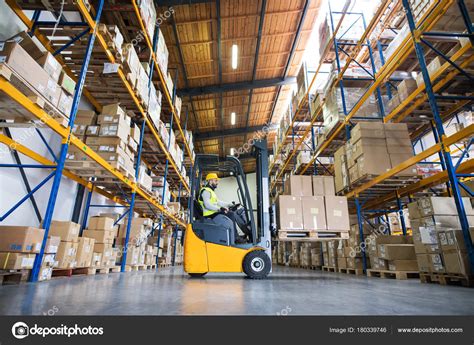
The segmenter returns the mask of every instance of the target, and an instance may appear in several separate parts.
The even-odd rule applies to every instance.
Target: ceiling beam
[[[259,26],[258,31],[256,47],[252,76],[252,83],[256,80],[257,67],[259,58],[259,54],[263,28],[267,1],[266,0],[262,0],[262,4],[260,14]],[[249,123],[249,119],[252,102],[253,92],[252,88],[249,92],[248,109],[247,107],[246,121],[245,126],[248,127]],[[247,140],[247,132],[244,136],[244,142],[248,141]]]
[[[269,87],[280,86],[296,83],[296,77],[288,77],[284,79],[280,78],[266,79],[251,81],[224,84],[220,85],[212,85],[208,86],[183,89],[178,90],[178,94],[182,97],[187,96],[199,96],[218,93],[223,92],[229,92],[246,90],[250,90]]]
[[[292,47],[290,51],[289,57],[287,61],[287,64],[285,69],[283,78],[286,78],[288,74],[296,48],[298,44],[300,37],[305,18],[309,8],[310,2],[310,0],[306,0],[305,4],[298,26],[294,41]],[[273,118],[276,107],[281,91],[281,86],[279,86],[278,89],[274,104],[273,103],[273,108],[270,116],[269,123],[271,123]]]
[[[262,125],[258,126],[246,127],[235,128],[224,130],[209,131],[205,132],[201,132],[193,136],[196,141],[200,141],[213,139],[225,137],[232,136],[240,135],[254,132],[262,130],[266,126]]]
[[[211,3],[215,1],[216,0],[158,0],[159,6],[166,7],[184,5],[189,5],[205,3]]]

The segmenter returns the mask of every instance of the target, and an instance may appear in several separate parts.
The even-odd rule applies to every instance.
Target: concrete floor
[[[36,284],[26,283],[19,286],[0,286],[0,315],[129,315],[208,315],[217,314],[240,315],[244,314],[257,315],[427,315],[451,314],[472,315],[474,311],[474,290],[455,286],[441,286],[437,284],[422,284],[416,279],[405,281],[362,277],[277,266],[268,280],[258,281],[246,279],[241,275],[208,274],[206,278],[191,279],[183,272],[181,267],[163,269],[159,272],[149,271],[90,276],[76,276],[69,278],[60,278]]]

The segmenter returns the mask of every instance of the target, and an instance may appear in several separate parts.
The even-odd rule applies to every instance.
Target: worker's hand
[[[225,213],[228,213],[229,211],[229,209],[224,207],[221,207],[221,211]]]

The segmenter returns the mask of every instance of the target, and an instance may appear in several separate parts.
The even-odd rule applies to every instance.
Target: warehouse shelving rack
[[[380,216],[394,211],[399,212],[403,233],[407,231],[402,211],[403,207],[402,197],[410,202],[414,196],[432,187],[445,183],[449,184],[448,192],[454,197],[471,265],[474,268],[474,252],[469,233],[469,227],[460,192],[462,188],[472,197],[473,193],[461,180],[473,178],[474,160],[467,160],[473,139],[474,125],[469,126],[449,136],[445,134],[444,124],[465,107],[469,106],[473,99],[469,87],[454,78],[460,75],[472,84],[472,75],[468,73],[474,60],[472,52],[473,44],[473,26],[465,2],[461,0],[457,0],[457,6],[463,20],[466,32],[447,32],[433,31],[440,19],[455,6],[455,0],[435,0],[416,24],[408,0],[390,2],[397,7],[403,6],[410,30],[397,51],[387,59],[383,58],[381,42],[376,42],[383,65],[378,72],[373,71],[374,77],[367,90],[361,98],[346,115],[345,119],[334,132],[315,148],[311,160],[297,174],[309,173],[319,157],[332,155],[334,149],[344,144],[344,134],[364,102],[375,92],[385,86],[389,99],[391,91],[390,77],[396,69],[407,65],[420,67],[425,85],[419,87],[398,106],[386,115],[383,107],[379,107],[384,122],[400,122],[407,119],[411,114],[408,124],[412,139],[415,143],[431,130],[437,143],[414,156],[383,174],[367,181],[344,195],[353,200],[359,223],[359,231],[362,243],[364,243],[363,224],[366,219]],[[398,182],[393,180],[396,174],[422,161],[438,153],[443,170],[424,179]],[[466,37],[470,40],[450,56],[429,42],[429,39]],[[439,70],[430,76],[428,70],[422,43],[445,61]],[[450,147],[464,141],[457,164],[453,163]],[[358,43],[359,47],[373,28],[371,21]],[[365,251],[363,249],[364,271],[367,269]],[[390,1],[384,1],[378,9],[384,9]],[[378,11],[373,19],[379,20],[382,14]],[[432,117],[430,121],[422,119]],[[368,55],[372,54],[368,48]]]
[[[184,227],[185,223],[169,212],[164,205],[164,193],[161,203],[139,187],[137,183],[114,168],[71,133],[82,93],[99,112],[102,104],[97,100],[100,90],[91,91],[84,88],[87,72],[91,62],[98,53],[93,49],[96,38],[108,61],[115,64],[115,58],[104,39],[97,29],[103,10],[104,0],[99,1],[98,9],[88,9],[82,0],[73,5],[75,10],[79,10],[83,19],[81,23],[70,23],[61,18],[58,23],[63,28],[87,28],[76,35],[72,34],[72,39],[57,49],[41,32],[39,28],[50,27],[51,23],[38,21],[42,9],[36,8],[31,22],[16,1],[8,0],[8,4],[28,28],[31,35],[35,35],[46,48],[55,55],[67,73],[77,81],[72,110],[67,127],[62,125],[31,101],[4,77],[0,77],[0,90],[27,110],[44,124],[62,137],[61,155],[52,162],[21,144],[3,135],[0,136],[0,142],[36,161],[42,165],[21,165],[25,168],[45,168],[54,170],[48,177],[30,192],[5,215],[2,220],[29,198],[50,179],[54,178],[51,194],[43,222],[45,235],[40,253],[36,257],[31,276],[32,282],[37,280],[62,175],[72,179],[86,187],[89,191],[84,212],[83,226],[85,227],[93,191],[103,195],[119,205],[128,209],[122,216],[129,215],[125,245],[127,249],[132,215],[135,210],[146,217],[150,212],[159,220],[159,232],[165,219],[177,227]],[[169,152],[170,143],[164,144],[133,91],[120,67],[117,73],[130,100],[141,115],[141,130],[140,143],[137,158],[135,181],[138,177],[139,166],[145,141],[145,127],[149,132],[163,153],[158,162],[165,164],[163,194],[169,177],[179,182],[177,201],[181,199],[182,189],[189,191],[189,187]],[[113,176],[114,189],[96,182],[87,180],[64,168],[69,144],[78,148],[103,169]],[[170,117],[170,130],[173,130],[173,119],[183,140],[183,162],[185,153],[188,153],[188,163],[192,164],[193,158],[174,106],[174,99],[168,93],[162,73],[158,67],[155,54],[157,45],[159,27],[156,26],[155,39],[151,48],[148,36],[147,43],[151,49],[149,86],[153,81],[153,68],[156,68],[163,91],[172,113]],[[81,45],[82,39],[88,35],[87,44],[81,47],[85,49],[84,58],[79,60],[78,64],[80,72],[76,77],[60,54],[65,50]],[[138,21],[142,23],[136,1],[132,1]],[[123,272],[126,255],[125,250],[122,267]],[[136,200],[143,200],[137,208]],[[35,6],[45,6],[39,1]],[[4,167],[14,167],[14,165],[0,165]],[[169,172],[169,164],[173,168]],[[27,7],[33,4],[29,1]],[[53,153],[49,146],[48,151]]]

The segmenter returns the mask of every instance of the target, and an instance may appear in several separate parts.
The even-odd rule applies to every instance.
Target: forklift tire
[[[266,278],[269,273],[271,269],[271,261],[267,254],[262,250],[256,250],[249,253],[244,257],[243,264],[243,270],[246,275],[251,279],[262,279]]]
[[[191,278],[199,278],[204,276],[208,273],[206,272],[204,273],[188,273]]]

